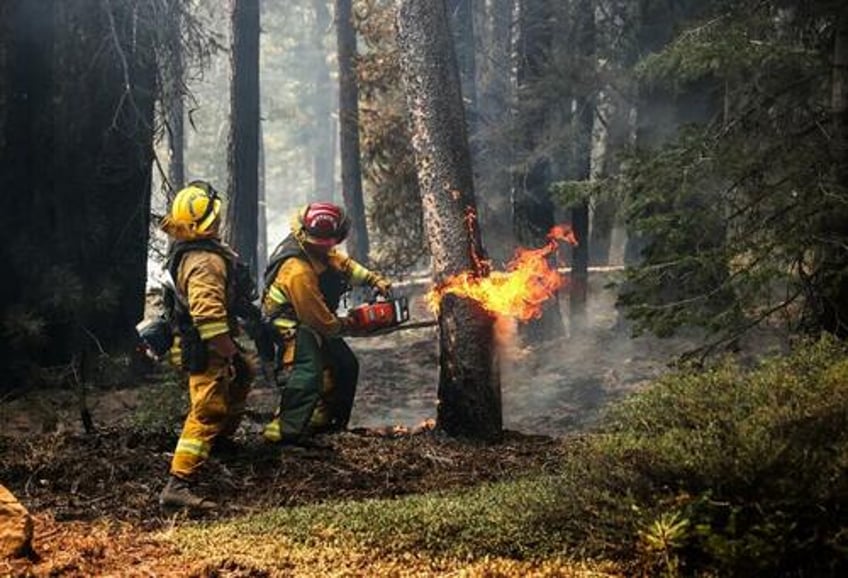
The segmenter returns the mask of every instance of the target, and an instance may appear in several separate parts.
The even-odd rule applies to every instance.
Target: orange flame
[[[557,250],[559,242],[567,242],[572,245],[577,245],[577,240],[569,226],[557,225],[552,228],[547,236],[547,245],[537,249],[518,248],[513,259],[506,265],[506,271],[493,271],[486,277],[477,276],[471,271],[465,271],[451,277],[428,292],[426,299],[433,312],[438,312],[440,302],[445,295],[450,294],[471,299],[477,302],[488,312],[501,316],[511,317],[523,322],[541,316],[543,304],[565,284],[565,278],[548,263],[548,256]]]

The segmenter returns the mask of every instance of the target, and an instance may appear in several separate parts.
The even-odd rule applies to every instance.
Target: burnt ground
[[[410,435],[407,431],[436,414],[437,351],[435,329],[416,329],[373,338],[350,340],[360,359],[362,371],[350,432],[323,438],[325,447],[307,451],[265,445],[258,434],[277,402],[277,390],[258,383],[249,399],[249,413],[236,438],[241,447],[235,454],[214,456],[205,470],[200,490],[224,506],[217,515],[227,517],[277,506],[290,506],[328,500],[379,498],[470,486],[551,468],[562,458],[571,435],[589,429],[611,402],[638,388],[664,371],[666,362],[688,344],[631,339],[619,329],[608,297],[590,309],[590,330],[579,336],[567,336],[536,347],[520,347],[517,340],[504,349],[502,388],[506,433],[502,443],[487,446],[447,439],[432,430]],[[136,574],[169,574],[170,545],[148,537],[175,522],[161,514],[155,500],[165,481],[178,429],[141,430],[135,420],[141,414],[171,404],[157,380],[140,380],[136,383],[89,390],[87,402],[99,432],[87,435],[81,431],[76,394],[62,389],[28,393],[0,404],[0,482],[7,486],[35,516],[37,562],[0,563],[0,573],[44,575],[128,574],[128,563]],[[412,316],[420,318],[427,314],[415,303]]]

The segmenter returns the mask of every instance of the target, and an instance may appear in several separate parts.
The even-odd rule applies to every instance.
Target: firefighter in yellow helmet
[[[234,339],[238,329],[233,310],[239,298],[236,282],[237,256],[219,237],[221,218],[221,202],[214,188],[204,181],[193,181],[177,193],[173,201],[170,214],[163,219],[161,227],[173,240],[167,265],[175,291],[175,323],[179,341],[181,367],[189,374],[190,408],[172,459],[169,479],[158,500],[163,508],[184,507],[199,509],[214,509],[216,504],[195,494],[193,486],[197,473],[208,457],[214,443],[232,434],[238,425],[253,376],[253,369]]]
[[[263,434],[268,441],[298,444],[307,443],[309,436],[315,433],[341,431],[347,427],[354,399],[359,369],[357,359],[340,335],[357,330],[346,317],[339,318],[335,313],[343,293],[352,285],[369,285],[386,296],[391,290],[390,282],[334,248],[346,238],[350,223],[343,209],[331,203],[316,202],[299,209],[293,216],[290,234],[279,244],[270,258],[265,273],[262,306],[264,317],[273,324],[279,345],[276,372],[278,384],[281,388],[281,403],[275,419],[265,427]]]

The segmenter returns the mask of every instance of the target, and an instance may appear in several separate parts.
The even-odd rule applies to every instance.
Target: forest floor
[[[543,471],[562,458],[569,443],[591,427],[609,404],[663,373],[674,356],[692,345],[692,341],[669,342],[648,338],[632,339],[620,328],[609,296],[600,291],[589,309],[588,331],[527,348],[509,347],[504,351],[502,385],[505,438],[500,444],[486,446],[455,441],[416,426],[436,414],[437,351],[435,329],[418,329],[350,342],[360,358],[361,376],[350,432],[322,438],[323,447],[306,451],[265,445],[258,434],[278,399],[274,388],[257,386],[250,395],[248,416],[236,437],[241,449],[235,454],[213,456],[204,473],[200,491],[223,505],[216,517],[228,518],[280,506],[294,506],[333,500],[384,498],[467,487]],[[162,515],[155,500],[166,479],[169,460],[177,438],[174,431],[146,431],[132,425],[155,394],[153,382],[92,390],[87,399],[99,433],[82,433],[74,393],[61,390],[26,394],[0,405],[0,479],[35,516],[34,558],[0,563],[0,574],[45,576],[136,575],[259,576],[270,573],[226,560],[211,565],[176,547],[166,534],[185,520]],[[599,575],[557,568],[512,567],[504,574],[492,573],[490,568],[419,560],[386,575]],[[294,563],[292,575],[376,575],[376,568],[353,570],[341,559],[313,574],[309,569],[316,561],[308,556]],[[412,315],[421,320],[427,313],[415,302]]]

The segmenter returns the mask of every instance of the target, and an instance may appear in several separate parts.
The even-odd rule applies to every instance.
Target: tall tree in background
[[[184,101],[186,89],[184,81],[185,71],[182,41],[181,18],[177,18],[175,24],[168,29],[168,59],[164,64],[165,70],[161,73],[164,77],[162,101],[165,111],[169,150],[168,178],[170,186],[168,188],[168,200],[172,199],[176,191],[180,189],[185,182],[185,121]],[[175,11],[178,17],[181,12]]]
[[[519,32],[516,69],[518,87],[517,100],[517,127],[520,143],[521,162],[513,177],[513,225],[517,240],[526,245],[544,244],[545,237],[555,222],[555,208],[550,191],[552,180],[552,167],[551,108],[545,97],[551,82],[550,65],[554,43],[554,7],[545,0],[521,0],[520,9]],[[546,306],[541,318],[522,326],[525,336],[532,340],[544,340],[564,335],[564,326],[557,297]],[[560,101],[569,102],[572,95],[559,93]]]
[[[363,46],[357,62],[357,76],[359,83],[359,114],[363,185],[365,193],[370,202],[368,210],[370,260],[378,269],[401,276],[428,259],[420,197],[405,96],[402,87],[396,29],[396,3],[385,0],[361,0],[358,4],[357,31]]]
[[[821,325],[823,329],[844,338],[848,336],[848,57],[848,10],[843,9],[841,13],[837,10],[835,18],[832,65],[831,92],[832,139],[831,154],[833,165],[833,185],[835,201],[831,201],[823,227],[824,237],[830,241],[823,249],[821,258],[822,284],[825,289],[821,304]]]
[[[512,166],[514,162],[514,150],[512,123],[515,76],[513,72],[513,50],[517,36],[515,28],[512,24],[515,0],[493,0],[487,2],[481,20],[485,25],[479,27],[476,35],[482,47],[479,62],[475,67],[477,78],[476,86],[479,97],[476,109],[477,114],[472,141],[477,154],[475,160],[475,184],[480,212],[481,228],[487,232],[487,248],[492,258],[498,261],[505,261],[511,257],[515,244],[511,214]]]
[[[471,271],[480,276],[488,275],[479,232],[472,218],[476,213],[471,166],[459,77],[445,2],[428,0],[400,0],[397,21],[403,80],[413,128],[413,141],[434,275],[436,283],[462,271]],[[493,319],[472,301],[448,295],[442,300],[439,318],[440,369],[438,399],[438,426],[449,434],[495,440],[502,432],[500,381],[493,341]]]
[[[322,200],[327,201],[333,199],[335,180],[335,161],[332,117],[334,92],[331,86],[330,70],[327,61],[327,52],[325,46],[325,38],[331,29],[332,23],[326,0],[312,0],[314,15],[312,35],[313,63],[313,92],[311,101],[314,124],[312,151],[313,159],[313,174],[314,188],[309,200]]]
[[[589,228],[589,202],[586,195],[582,195],[571,208],[571,220],[573,231],[579,242],[572,252],[572,270],[569,317],[572,333],[584,328],[586,321],[586,305],[588,286],[588,272],[590,243]],[[571,119],[573,130],[573,147],[572,176],[576,181],[588,183],[591,171],[592,128],[595,115],[595,83],[591,78],[588,83],[585,79],[574,87],[574,113]],[[595,69],[595,43],[594,0],[575,0],[573,4],[573,14],[574,30],[569,48],[576,66],[592,75]]]
[[[360,160],[358,84],[356,74],[356,33],[354,25],[351,0],[335,0],[339,73],[339,118],[342,189],[346,209],[352,221],[351,229],[347,243],[349,253],[355,259],[364,263],[368,262],[369,246],[366,224]]]
[[[592,64],[597,73],[597,83],[596,112],[593,124],[591,171],[591,211],[589,259],[591,265],[606,265],[610,263],[613,231],[617,227],[621,200],[615,192],[615,187],[603,181],[615,177],[619,172],[624,153],[635,142],[635,103],[632,76],[629,72],[635,61],[634,42],[627,30],[637,18],[638,6],[629,0],[597,0],[595,11],[595,57]]]
[[[258,274],[257,236],[258,232],[259,122],[259,46],[260,24],[259,0],[234,0],[232,7],[232,71],[230,135],[228,157],[230,178],[229,182],[227,212],[228,240],[254,275]]]
[[[265,151],[263,123],[260,118],[259,128],[258,177],[257,199],[258,203],[257,242],[257,272],[259,285],[261,288],[261,277],[264,273],[266,267],[269,254],[268,241],[268,213],[266,189],[266,155]]]
[[[458,63],[462,93],[466,111],[466,119],[474,119],[477,114],[476,65],[476,37],[474,23],[474,0],[448,0],[448,7]],[[475,124],[472,120],[471,125]]]
[[[166,25],[156,3],[79,0],[74,2],[14,0],[3,2],[0,47],[0,186],[4,192],[0,244],[6,275],[0,306],[3,342],[0,352],[1,366],[66,362],[89,351],[118,350],[134,341],[134,326],[143,313],[146,270],[153,133],[157,32]],[[20,373],[5,372],[3,387],[13,387]]]
[[[846,194],[837,177],[832,122],[836,108],[832,96],[840,75],[834,65],[844,4],[827,0],[797,6],[778,1],[741,0],[729,7],[723,3],[685,3],[677,37],[641,62],[637,70],[642,87],[660,86],[675,95],[674,121],[691,123],[663,144],[648,150],[640,144],[636,156],[628,161],[623,181],[632,194],[629,217],[637,232],[650,233],[642,266],[629,268],[621,301],[638,327],[667,335],[684,325],[704,326],[714,334],[710,349],[731,341],[758,323],[788,323],[788,327],[814,333],[826,330],[845,336],[846,302],[844,280],[848,274],[845,221]],[[641,135],[649,128],[640,120]]]

